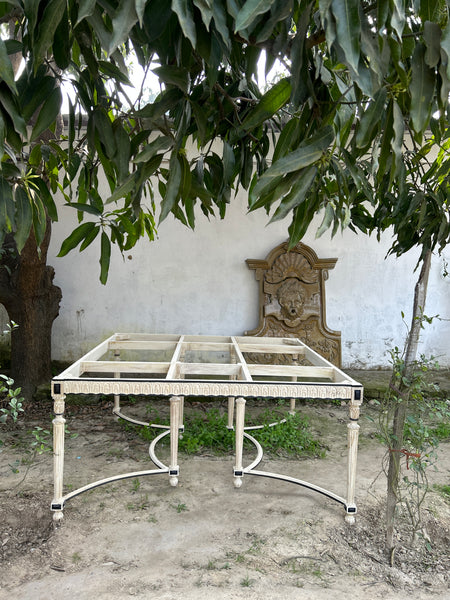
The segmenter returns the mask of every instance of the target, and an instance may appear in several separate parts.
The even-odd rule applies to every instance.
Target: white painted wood
[[[183,344],[184,336],[181,336],[178,342],[172,357],[170,365],[166,375],[166,379],[174,379],[178,377],[179,371],[179,365],[178,361],[182,352],[184,351]]]
[[[61,510],[54,511],[53,519],[55,523],[59,523],[63,517],[62,507],[63,505],[63,484],[64,462],[64,445],[65,425],[66,421],[64,417],[65,404],[64,400],[64,396],[60,396],[54,400],[54,409],[55,417],[53,420],[53,461],[54,487],[54,494],[53,503],[57,504],[61,504]]]
[[[180,417],[180,398],[176,397],[170,397],[170,452],[171,456],[169,468],[169,478],[170,484],[174,487],[178,485],[178,473],[179,469],[178,462],[178,441]]]
[[[262,458],[262,448],[245,430],[262,428],[262,426],[245,427],[245,413],[246,397],[280,397],[289,399],[291,412],[295,411],[295,398],[335,398],[349,401],[347,500],[311,484],[304,484],[346,505],[348,522],[354,522],[357,450],[359,427],[357,421],[362,400],[362,386],[296,339],[228,336],[188,336],[153,334],[115,334],[94,348],[53,380],[52,391],[55,414],[53,422],[54,438],[54,500],[52,504],[55,521],[61,521],[63,501],[82,492],[107,482],[129,477],[133,474],[126,474],[98,481],[63,496],[64,446],[64,398],[67,393],[114,394],[114,414],[137,424],[147,424],[122,415],[119,395],[161,395],[170,397],[170,428],[155,438],[150,447],[150,457],[160,469],[141,473],[169,473],[169,482],[175,486],[178,482],[178,440],[183,428],[184,396],[197,396],[228,397],[228,427],[232,428],[235,413],[235,450],[234,485],[240,488],[244,472],[266,476],[303,485],[301,480],[270,473],[257,472],[254,468]],[[243,352],[270,354],[291,354],[307,358],[313,365],[247,364]],[[120,349],[138,352],[159,349],[172,353],[169,362],[121,360]],[[155,446],[158,440],[170,432],[170,466],[166,467],[155,455]],[[243,437],[251,438],[257,450],[257,457],[247,468],[243,467]],[[114,351],[114,360],[101,360],[109,352]],[[219,352],[224,362],[214,362]]]
[[[114,362],[116,361],[85,361],[80,364],[80,376],[86,373],[111,373],[124,374],[140,373],[151,374],[153,373],[166,375],[171,365],[169,362],[148,362],[126,361]]]
[[[334,382],[334,369],[329,367],[322,367],[286,365],[247,364],[251,376],[295,377],[299,377],[307,379],[327,379]]]
[[[236,414],[235,437],[235,469],[234,486],[237,488],[241,487],[243,482],[243,476],[238,473],[243,473],[243,444],[245,420],[245,408],[246,400],[242,397],[236,398]]]

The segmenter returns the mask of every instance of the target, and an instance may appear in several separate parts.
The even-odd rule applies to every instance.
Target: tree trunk
[[[59,287],[53,285],[54,271],[52,267],[46,265],[47,252],[51,233],[51,222],[47,218],[47,230],[44,240],[38,252],[33,230],[19,256],[13,239],[10,235],[3,246],[4,254],[0,271],[0,301],[5,307],[11,320],[19,326],[12,332],[11,343],[11,375],[16,385],[22,387],[22,394],[26,400],[31,400],[36,387],[51,380],[51,333],[53,322],[59,313],[59,306],[62,295]]]
[[[387,481],[386,518],[386,549],[389,555],[392,565],[395,547],[394,538],[394,531],[395,511],[399,498],[398,494],[399,488],[401,450],[403,446],[404,431],[409,395],[409,386],[402,381],[398,381],[393,373],[390,386],[396,392],[398,399],[395,409],[392,430],[392,440],[389,455],[389,461]],[[415,287],[415,291],[412,320],[407,340],[404,363],[403,376],[408,382],[412,374],[417,356],[420,332],[422,323],[422,317],[425,306],[432,252],[428,251],[424,259],[419,277]]]

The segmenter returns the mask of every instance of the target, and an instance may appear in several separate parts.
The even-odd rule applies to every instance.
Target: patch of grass
[[[76,564],[80,562],[81,560],[81,556],[79,552],[74,552],[72,555],[72,562]]]
[[[443,497],[446,502],[450,503],[450,485],[433,484],[433,489]]]
[[[276,410],[267,410],[255,417],[246,414],[246,425],[263,425],[262,429],[250,432],[262,445],[266,453],[274,455],[297,458],[307,456],[324,457],[325,449],[312,435],[307,418],[298,413],[293,415]],[[185,428],[183,436],[179,441],[179,451],[188,454],[194,454],[207,451],[216,455],[224,455],[234,451],[234,431],[227,429],[227,415],[214,408],[206,412],[196,411],[185,414]],[[138,427],[138,435],[147,441],[151,441],[156,436],[153,429],[146,427]],[[158,413],[152,413],[150,421],[156,424],[167,424],[165,420],[161,419]],[[160,442],[169,444],[168,438]],[[285,422],[273,425],[284,418]],[[248,440],[244,440],[245,445],[251,444]]]
[[[172,505],[173,509],[174,507],[176,511],[178,513],[184,512],[189,510],[186,505],[187,504],[181,503],[176,504],[178,505]]]
[[[439,441],[449,441],[450,439],[450,422],[441,422],[435,427],[431,429],[433,433]]]
[[[250,587],[253,585],[254,581],[254,580],[251,579],[248,574],[241,580],[240,585],[243,587]]]
[[[133,480],[132,485],[132,492],[137,492],[140,488],[140,484],[141,486],[140,480],[137,478]]]
[[[144,494],[146,495],[142,495],[138,502],[131,502],[127,503],[127,509],[131,511],[140,511],[149,509],[150,503],[148,498],[148,494]]]

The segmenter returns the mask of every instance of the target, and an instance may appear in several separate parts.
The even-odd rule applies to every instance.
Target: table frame
[[[178,463],[178,438],[183,429],[183,414],[184,398],[191,396],[228,397],[228,427],[235,430],[235,465],[233,470],[235,487],[241,487],[245,474],[273,478],[309,488],[330,498],[344,506],[346,522],[354,523],[357,510],[355,499],[356,470],[359,429],[358,419],[363,396],[362,386],[298,339],[239,336],[208,336],[116,333],[97,346],[52,380],[52,396],[54,404],[53,435],[54,470],[54,495],[51,506],[56,524],[62,520],[65,502],[88,490],[118,480],[156,474],[168,474],[171,485],[177,486],[180,471]],[[308,482],[281,474],[256,470],[264,454],[259,442],[247,431],[261,427],[245,427],[245,413],[246,399],[256,397],[281,398],[290,399],[290,413],[295,412],[295,399],[336,399],[347,402],[349,410],[347,476],[346,498]],[[120,474],[93,482],[68,493],[63,494],[65,410],[66,394],[110,394],[114,396],[114,415],[136,424],[159,428],[163,430],[150,444],[149,453],[156,469]],[[121,409],[120,397],[130,395],[167,396],[170,400],[170,426],[162,426],[136,420],[126,415]],[[170,435],[170,465],[164,465],[156,455],[156,445],[165,435]],[[243,438],[249,439],[255,446],[257,453],[256,459],[245,468],[243,464]],[[130,351],[155,353],[155,360],[136,361],[122,360],[122,354]],[[244,355],[253,357],[263,355],[264,364],[249,362]],[[275,364],[280,356],[290,355],[290,364]],[[211,353],[221,360],[207,363],[205,356],[211,357]],[[100,360],[109,353],[113,353],[114,360]],[[161,360],[159,354],[169,354],[169,360]]]

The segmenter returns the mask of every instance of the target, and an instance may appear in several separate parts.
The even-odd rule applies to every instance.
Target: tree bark
[[[392,565],[395,548],[394,535],[395,510],[399,499],[399,490],[401,450],[403,446],[404,431],[409,395],[409,389],[408,384],[397,380],[393,374],[390,385],[397,395],[398,399],[394,413],[392,429],[392,444],[389,450],[389,460],[387,480],[386,517],[386,548]],[[423,313],[426,301],[428,281],[432,252],[428,251],[424,259],[419,277],[415,287],[413,311],[411,325],[407,339],[404,362],[404,366],[402,374],[407,382],[411,377],[417,357],[418,347]]]
[[[46,237],[38,250],[33,230],[19,256],[12,235],[8,237],[3,247],[4,253],[1,263],[3,268],[0,269],[0,301],[6,308],[9,318],[17,324],[18,328],[13,330],[11,338],[11,374],[16,386],[22,387],[22,394],[27,401],[31,400],[36,387],[51,380],[51,332],[53,323],[59,312],[59,306],[62,295],[61,289],[53,284],[54,272],[52,267],[46,265],[47,254],[51,231],[50,219],[47,219]]]

